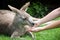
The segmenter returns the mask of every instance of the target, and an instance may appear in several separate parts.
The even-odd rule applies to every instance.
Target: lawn
[[[51,29],[38,32],[34,32],[35,40],[60,40],[60,28],[54,28],[56,29]],[[18,38],[11,38],[8,36],[4,35],[0,35],[0,40],[32,40],[31,36],[27,35],[22,36],[24,37]],[[55,19],[53,20],[59,20],[60,18],[60,17]],[[42,26],[46,25],[44,24],[40,25]]]

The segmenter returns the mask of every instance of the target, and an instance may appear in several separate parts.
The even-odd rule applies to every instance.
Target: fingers
[[[23,26],[26,28],[26,31],[30,32],[28,31],[32,32],[33,30],[33,32],[37,30],[33,27],[29,27],[28,25]]]
[[[31,27],[27,25],[23,26],[26,28],[26,31],[31,32],[37,32],[43,30],[43,27]]]
[[[30,31],[31,27],[27,25],[23,26],[25,27],[26,31]]]
[[[39,29],[35,27],[32,27],[32,28],[28,30],[32,32],[37,32],[38,30]]]

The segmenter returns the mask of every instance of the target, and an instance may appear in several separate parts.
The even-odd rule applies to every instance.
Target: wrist
[[[40,20],[38,20],[37,24],[38,22],[38,24],[42,24],[43,22],[41,18]]]

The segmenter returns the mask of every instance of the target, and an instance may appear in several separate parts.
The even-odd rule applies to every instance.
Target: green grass
[[[60,40],[60,28],[53,28],[55,29],[44,30],[44,31],[37,32],[35,33],[34,31],[35,40]],[[0,36],[0,40],[32,40],[32,38],[28,35],[24,35],[23,37],[19,38],[10,38],[9,36],[1,35]],[[55,19],[53,20],[59,20],[60,18],[60,17]],[[42,26],[46,25],[44,24],[42,25],[40,26]]]

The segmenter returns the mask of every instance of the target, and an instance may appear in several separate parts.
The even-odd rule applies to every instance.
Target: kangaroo
[[[25,27],[27,25],[30,27],[34,25],[30,22],[30,18],[31,16],[27,13],[26,12],[24,8],[26,7],[23,6],[20,10],[16,8],[9,5],[7,6],[13,11],[7,10],[0,10],[0,33],[4,34],[8,34],[12,37],[11,38],[15,37],[19,37],[23,35],[27,32],[28,32]],[[32,36],[34,39],[34,34],[33,36],[32,32],[29,32]],[[28,4],[29,6],[29,3]]]

